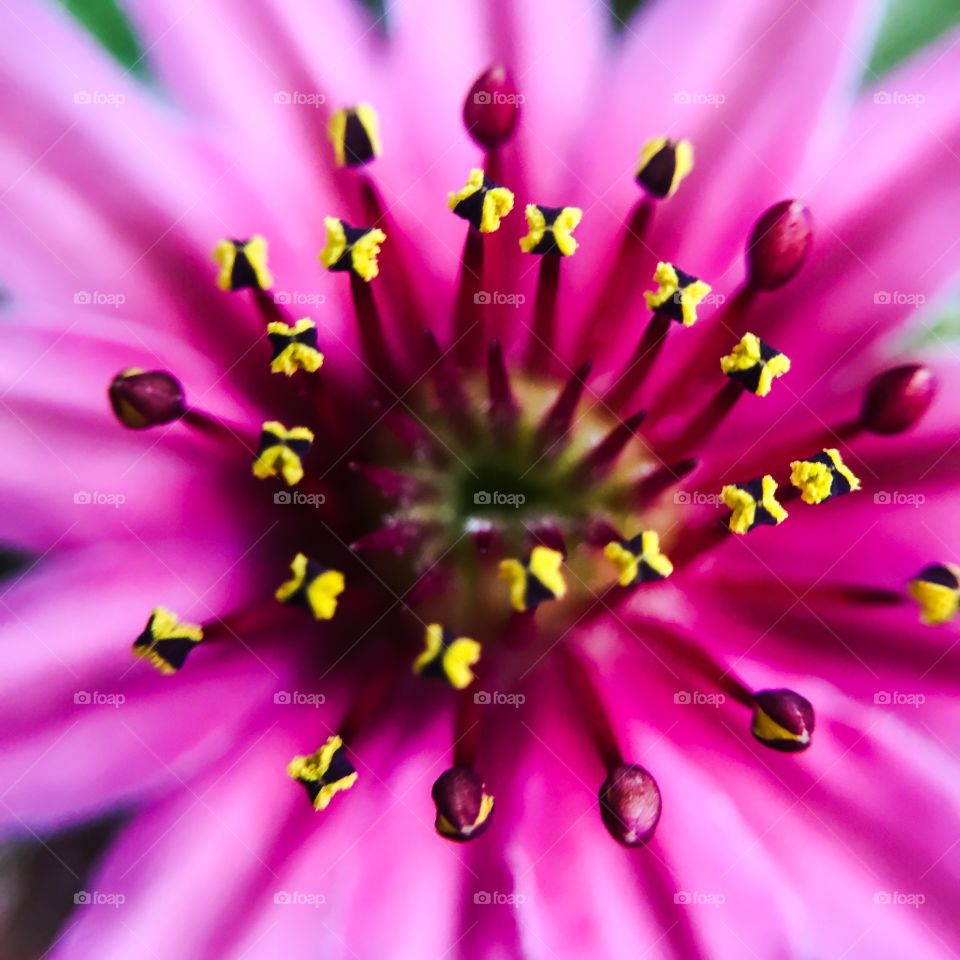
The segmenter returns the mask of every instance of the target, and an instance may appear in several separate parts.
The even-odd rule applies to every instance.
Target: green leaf
[[[131,73],[141,79],[149,79],[150,74],[145,58],[145,52],[125,12],[121,9],[116,0],[56,0],[65,8]]]
[[[960,302],[955,301],[948,304],[933,315],[922,315],[912,321],[903,345],[906,351],[921,351],[927,348],[949,344],[955,344],[960,338]]]
[[[891,0],[886,18],[882,24],[869,67],[873,74],[882,74],[960,22],[960,4],[955,0]]]

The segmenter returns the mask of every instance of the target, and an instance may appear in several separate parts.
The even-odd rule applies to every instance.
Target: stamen
[[[734,533],[730,526],[731,517],[726,521],[713,520],[685,534],[681,540],[671,550],[673,561],[676,568],[687,567],[703,554],[721,545],[730,539]]]
[[[456,766],[444,772],[434,783],[431,794],[437,809],[436,830],[442,837],[459,842],[466,842],[479,836],[488,828],[495,798],[486,792],[484,780],[470,767]]]
[[[279,421],[266,421],[262,426],[260,440],[260,449],[253,465],[253,475],[260,479],[281,475],[288,486],[296,486],[304,476],[302,460],[310,450],[314,437],[313,433],[308,428],[300,426],[287,429]]]
[[[184,390],[182,384],[167,371],[145,371],[138,368],[130,368],[119,373],[110,384],[108,395],[113,410],[120,423],[130,429],[140,429],[167,424],[181,418],[186,411]]]
[[[578,226],[582,218],[583,211],[575,207],[547,207],[534,204],[527,204],[525,214],[530,232],[519,241],[522,252],[540,255],[552,255],[573,256],[579,245],[572,235],[572,231]]]
[[[613,562],[619,570],[618,584],[624,587],[632,587],[647,582],[665,579],[671,575],[674,568],[668,557],[660,551],[658,534],[654,531],[645,531],[628,540],[618,540],[608,543],[604,550],[605,556]]]
[[[784,200],[769,208],[756,223],[749,239],[747,248],[748,284],[755,290],[771,291],[780,288],[795,276],[807,259],[813,240],[812,218],[807,208],[799,200]]]
[[[424,571],[416,580],[404,596],[405,603],[411,608],[415,608],[431,599],[444,594],[448,595],[451,588],[453,577],[449,568],[440,565],[436,565]]]
[[[325,810],[337,793],[349,790],[355,783],[358,777],[356,770],[347,758],[344,745],[340,736],[331,736],[314,754],[307,756],[297,755],[289,764],[287,770],[289,776],[303,785],[316,812]]]
[[[567,550],[563,531],[555,521],[547,518],[532,521],[532,524],[526,527],[531,543],[542,545],[561,554],[566,560]]]
[[[573,374],[564,386],[551,408],[547,411],[537,431],[537,447],[548,452],[556,449],[569,432],[573,418],[592,368],[592,361],[586,361]]]
[[[483,170],[476,168],[471,170],[466,185],[458,191],[448,195],[448,207],[459,217],[465,220],[481,233],[492,233],[499,230],[501,219],[509,214],[514,205],[514,194],[506,188],[497,185],[484,174]]]
[[[697,307],[712,290],[711,286],[667,262],[660,261],[653,276],[658,286],[657,291],[646,291],[644,295],[648,307],[661,316],[680,323],[688,327],[694,325],[697,319]],[[675,407],[675,397],[687,389],[689,377],[686,369],[662,394],[662,398],[656,405],[655,419],[659,418],[663,407]],[[666,336],[665,323],[661,322],[648,331],[652,348],[648,353],[650,367],[655,360]],[[641,364],[640,377],[645,377],[648,371]],[[629,370],[620,377],[630,377]]]
[[[617,379],[604,398],[604,403],[613,409],[618,410],[632,402],[652,369],[665,343],[671,324],[671,317],[659,312],[654,314],[648,323],[632,356]]]
[[[454,322],[455,354],[460,364],[465,367],[473,366],[485,338],[484,313],[481,308],[484,302],[483,290],[484,282],[484,237],[475,227],[469,225],[461,260],[461,268],[456,292]]]
[[[334,272],[343,272],[347,271],[369,283],[379,274],[378,258],[381,245],[386,239],[385,233],[378,228],[354,228],[341,219],[327,216],[324,220],[327,233],[326,246],[319,255],[319,259],[325,268]]]
[[[653,279],[658,285],[658,291],[647,291],[645,295],[646,305],[653,311],[688,327],[693,326],[697,319],[697,307],[712,290],[710,285],[692,275],[686,273],[670,263],[660,261],[657,266]]]
[[[937,380],[930,369],[916,363],[887,369],[870,380],[865,390],[859,414],[855,417],[814,432],[802,442],[802,447],[811,448],[835,446],[842,442],[849,443],[865,432],[886,436],[895,435],[910,429],[918,423],[926,413],[937,394]],[[790,445],[777,448],[764,447],[762,458],[747,464],[760,471],[765,463],[777,463],[790,457],[798,446],[795,440]]]
[[[421,334],[423,327],[422,319],[427,313],[421,294],[413,279],[415,269],[409,262],[406,246],[402,242],[392,248],[389,260],[385,265],[383,280],[388,301],[395,308],[404,345],[417,365],[423,362]],[[402,236],[401,230],[391,210],[387,207],[380,190],[369,174],[359,174],[360,195],[366,222],[382,230],[389,236]]]
[[[443,448],[438,439],[425,427],[423,423],[401,411],[393,409],[387,412],[383,422],[391,435],[395,437],[416,461],[436,460]]]
[[[199,625],[181,622],[175,613],[164,607],[157,607],[153,611],[142,634],[135,640],[132,648],[134,655],[149,660],[162,674],[171,675],[177,672],[184,664],[189,654],[204,637],[203,628]]]
[[[534,320],[529,343],[526,367],[531,374],[538,375],[546,374],[551,364],[556,335],[556,320],[559,286],[561,257],[556,255],[543,256],[540,263],[534,307]]]
[[[751,333],[746,333],[731,353],[721,358],[721,371],[739,383],[747,390],[760,397],[766,397],[770,392],[773,379],[781,377],[790,370],[790,359]]]
[[[688,140],[673,141],[665,137],[657,137],[647,142],[641,151],[636,177],[637,183],[656,199],[664,199],[673,196],[682,181],[693,170],[694,158],[692,145]]]
[[[656,782],[646,770],[638,765],[625,763],[602,698],[590,675],[590,670],[569,647],[560,647],[568,688],[589,735],[608,770],[608,774],[598,793],[601,818],[609,833],[621,844],[631,847],[640,846],[653,836],[661,811],[661,796]]]
[[[862,428],[873,433],[883,435],[896,435],[910,429],[924,416],[932,403],[937,391],[937,381],[930,369],[917,363],[895,367],[879,374],[869,382],[864,398],[860,418]]]
[[[604,824],[613,838],[626,847],[640,847],[654,835],[662,810],[662,800],[658,785],[651,774],[641,766],[634,764],[620,764],[611,768],[599,791],[600,812]]]
[[[860,584],[789,579],[780,578],[776,585],[769,585],[769,589],[781,589],[785,596],[814,598],[818,601],[859,605],[882,606],[895,606],[905,604],[908,598],[902,591],[871,585]]]
[[[449,354],[442,351],[432,331],[426,329],[424,336],[428,358],[430,363],[429,374],[434,386],[440,406],[446,413],[447,418],[462,439],[469,442],[476,437],[476,425],[473,420],[471,405],[464,390],[461,377],[451,360]]]
[[[423,524],[413,521],[397,521],[390,518],[385,526],[362,536],[350,544],[350,550],[357,551],[391,552],[398,556],[419,547],[432,528],[430,524]]]
[[[334,150],[335,160],[338,167],[361,167],[382,154],[382,147],[379,135],[379,122],[377,113],[369,104],[361,103],[354,107],[338,109],[331,117],[329,127],[329,134]]]
[[[308,373],[315,373],[324,363],[324,356],[317,348],[317,332],[315,323],[308,318],[301,318],[293,326],[281,321],[273,321],[267,325],[267,335],[273,349],[271,372],[292,376],[299,368]]]
[[[579,483],[593,482],[599,479],[611,469],[627,445],[636,435],[637,430],[644,420],[646,415],[645,411],[640,411],[613,427],[605,438],[584,455],[583,459],[574,469],[574,482]]]
[[[754,694],[754,709],[751,731],[756,739],[767,747],[783,752],[801,752],[810,746],[815,723],[813,707],[805,698],[788,689],[762,690]]]
[[[407,502],[434,491],[428,482],[409,473],[369,464],[354,462],[348,464],[349,468],[375,487],[380,493],[389,498]]]
[[[580,337],[576,349],[576,355],[597,355],[604,341],[609,328],[607,321],[610,315],[622,311],[622,305],[634,303],[642,259],[647,251],[643,241],[654,214],[656,202],[651,196],[647,195],[637,202],[624,222],[622,236],[616,255],[611,262],[592,308],[583,322]]]
[[[465,526],[465,530],[470,536],[477,551],[481,555],[485,555],[491,551],[497,543],[499,538],[499,532],[492,522],[486,519],[470,517]]]
[[[791,463],[791,482],[801,493],[803,501],[808,504],[818,504],[825,500],[860,489],[860,481],[845,465],[837,448],[826,448],[823,452],[807,460],[798,460]]]
[[[665,388],[663,404],[657,404],[653,411],[653,419],[659,420],[664,412],[663,407],[671,402],[683,384],[697,381],[710,372],[714,356],[721,351],[730,334],[740,337],[746,332],[746,318],[758,292],[773,290],[789,281],[800,269],[805,261],[812,243],[812,228],[810,214],[800,201],[786,200],[773,206],[759,219],[752,231],[747,244],[748,277],[715,317],[712,333],[706,336],[700,350],[699,359],[695,359]]]
[[[471,668],[479,661],[481,654],[481,646],[476,640],[466,637],[458,637],[438,623],[432,623],[425,628],[425,649],[414,662],[413,669],[416,674],[444,678],[457,690],[465,689],[476,678]]]
[[[500,440],[507,440],[513,436],[519,412],[518,406],[512,392],[509,375],[499,341],[492,340],[488,349],[487,376],[489,402],[488,415],[494,432]]]
[[[634,509],[643,509],[655,502],[664,492],[690,475],[699,466],[699,460],[695,458],[688,458],[669,464],[663,465],[648,476],[637,482],[631,494],[631,503]]]
[[[399,388],[397,372],[386,340],[382,318],[371,286],[356,274],[351,273],[350,280],[352,298],[364,360],[373,377],[375,390],[382,393],[396,392]]]
[[[254,302],[261,315],[265,324],[269,326],[272,322],[280,322],[290,325],[292,318],[288,310],[277,302],[272,291],[254,287],[253,292]]]
[[[539,544],[533,548],[528,558],[524,561],[514,558],[502,560],[499,566],[499,575],[509,586],[511,604],[516,611],[523,612],[535,610],[543,601],[563,598],[566,594],[567,588],[561,569],[563,562],[563,553]]]
[[[938,625],[951,621],[956,616],[960,602],[960,567],[950,563],[931,564],[922,570],[909,583],[909,593],[920,607],[921,622],[930,625]]]
[[[345,590],[345,577],[340,571],[324,568],[317,561],[298,552],[291,563],[292,576],[279,587],[274,595],[281,603],[305,607],[311,613],[315,620],[328,620],[333,618],[337,607],[337,597]]]
[[[577,708],[578,716],[605,766],[610,770],[622,765],[624,761],[605,703],[594,681],[591,664],[584,662],[581,654],[564,642],[558,648],[564,675],[572,703]]]
[[[725,384],[703,407],[677,437],[657,450],[662,459],[672,459],[699,447],[707,440],[733,409],[745,392],[744,386],[735,380]]]
[[[479,146],[490,152],[509,140],[513,133],[519,116],[519,99],[512,79],[503,65],[498,64],[491,67],[477,78],[469,92],[463,106],[463,120],[469,134]]]
[[[269,289],[274,282],[267,266],[267,242],[262,235],[255,235],[247,240],[225,239],[220,241],[214,249],[213,256],[220,269],[217,282],[219,287],[226,291],[236,291],[242,289]]]
[[[666,658],[676,661],[684,672],[695,673],[711,686],[715,686],[728,698],[736,702],[750,707],[754,705],[753,693],[731,669],[720,662],[691,635],[669,624],[653,619],[645,619],[643,630],[644,638],[658,643]]]
[[[760,525],[780,525],[789,515],[775,498],[778,485],[770,474],[744,484],[728,484],[722,488],[721,497],[726,505],[733,511],[728,523],[731,532],[743,535]]]
[[[246,430],[233,426],[214,415],[188,407],[184,412],[181,418],[182,422],[199,433],[231,449],[240,449],[247,455],[252,454],[256,448],[256,441],[251,437],[246,435]]]

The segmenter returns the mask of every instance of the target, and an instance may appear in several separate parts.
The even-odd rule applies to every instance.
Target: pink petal
[[[44,550],[53,545],[128,534],[135,528],[145,539],[169,527],[168,509],[177,507],[185,525],[202,514],[206,520],[235,523],[235,504],[216,492],[241,485],[253,488],[248,459],[239,443],[234,451],[199,438],[181,423],[148,431],[128,431],[117,422],[107,400],[107,386],[117,373],[132,366],[171,369],[184,380],[189,403],[241,425],[253,435],[261,418],[255,409],[231,396],[217,367],[176,340],[145,327],[93,314],[86,318],[84,335],[75,328],[75,320],[61,312],[34,311],[29,320],[16,313],[6,332],[7,347],[0,359],[0,388],[5,415],[2,430],[7,442],[19,452],[16,458],[5,458],[0,473],[0,485],[10,509],[6,536],[21,548]],[[262,368],[267,368],[268,349],[265,342],[258,351]],[[264,508],[269,504],[265,489],[259,490]]]

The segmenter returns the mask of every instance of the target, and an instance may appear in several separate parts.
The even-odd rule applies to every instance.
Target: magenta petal
[[[830,347],[836,357],[850,350],[863,351],[873,340],[897,327],[924,305],[933,305],[955,276],[951,255],[955,234],[947,213],[957,189],[952,172],[955,152],[960,145],[960,115],[948,93],[959,55],[952,45],[890,78],[889,84],[913,89],[922,84],[927,101],[915,108],[889,108],[874,101],[875,90],[865,94],[840,150],[840,160],[821,184],[822,198],[811,196],[809,203],[818,222],[811,260],[791,287],[766,298],[755,322],[782,339],[785,351],[803,340],[795,332],[798,318],[809,314],[824,283],[829,282],[831,308]],[[911,265],[919,247],[923,249],[924,267],[918,271]],[[860,155],[872,158],[865,167],[857,161]],[[853,186],[841,191],[840,181]]]
[[[283,774],[285,761],[307,747],[303,731],[330,722],[343,707],[333,699],[316,712],[271,705],[273,722],[266,731],[249,732],[241,748],[189,782],[189,789],[134,821],[92,883],[98,890],[120,892],[125,896],[123,925],[95,910],[79,910],[62,949],[64,956],[125,957],[139,944],[163,956],[174,948],[199,957],[209,950],[223,956],[253,954],[296,956],[307,940],[329,956],[439,956],[458,940],[455,924],[460,896],[455,879],[463,852],[435,836],[429,786],[444,764],[449,746],[448,725],[438,717],[410,754],[411,744],[395,729],[349,748],[361,778],[322,814],[313,813],[301,788]],[[417,869],[385,870],[384,836],[390,837],[390,863],[417,864]],[[385,775],[401,748],[407,760]],[[379,903],[377,924],[370,923],[370,902]],[[199,895],[210,884],[217,885],[217,897]],[[430,923],[424,924],[423,903],[431,902]],[[172,908],[187,925],[171,922]],[[438,876],[449,880],[437,887]]]
[[[217,369],[193,351],[142,326],[121,325],[106,317],[88,316],[83,335],[63,312],[34,311],[29,325],[21,314],[6,332],[7,347],[0,359],[0,381],[6,413],[0,433],[19,453],[2,461],[0,485],[10,510],[6,536],[13,546],[36,550],[113,535],[127,537],[132,529],[148,539],[154,531],[170,529],[161,508],[178,503],[183,518],[203,514],[211,523],[218,514],[224,523],[231,506],[214,492],[241,464],[241,452],[213,449],[178,422],[147,434],[123,429],[110,410],[106,390],[114,375],[125,368],[169,365],[187,385],[188,401],[232,420],[258,419],[250,404],[239,403],[219,385]],[[182,462],[186,454],[194,467]]]
[[[122,803],[178,788],[185,778],[233,747],[246,720],[244,708],[211,721],[210,702],[246,703],[249,708],[270,704],[276,690],[291,689],[289,649],[252,648],[235,637],[196,651],[181,675],[166,678],[129,651],[155,605],[166,604],[194,623],[212,619],[254,586],[252,570],[235,567],[234,551],[214,549],[198,555],[195,541],[146,543],[133,539],[63,553],[40,561],[6,589],[0,637],[8,651],[2,686],[3,737],[0,746],[0,779],[5,785],[4,828],[48,828],[96,814]]]
[[[629,210],[641,196],[631,168],[646,140],[661,135],[692,139],[697,159],[695,169],[674,198],[660,205],[653,231],[644,242],[651,276],[658,258],[677,258],[684,268],[708,280],[719,293],[729,294],[740,279],[740,253],[753,222],[768,205],[795,192],[794,180],[805,162],[833,160],[828,145],[839,137],[838,123],[862,73],[862,53],[874,13],[866,2],[800,4],[750,2],[710,5],[671,2],[650,3],[632,21],[621,55],[605,77],[588,130],[604,129],[608,135],[602,150],[596,150],[592,135],[582,136],[583,150],[570,165],[571,185],[603,184],[602,195],[580,198],[592,208],[579,233],[585,248],[614,250]],[[697,24],[686,43],[665,53],[663,39],[685,21]],[[583,289],[594,290],[603,277],[583,262],[570,264]],[[622,344],[626,350],[634,345],[632,332]],[[644,313],[639,302],[634,311],[639,323]],[[781,55],[789,47],[790,59]]]
[[[741,665],[741,673],[757,687],[783,685],[802,688],[815,704],[818,720],[813,746],[801,757],[776,754],[755,743],[748,733],[749,711],[729,699],[718,706],[675,701],[676,689],[689,689],[689,676],[672,683],[661,673],[655,680],[622,657],[607,664],[611,679],[605,684],[613,711],[629,706],[642,691],[648,702],[662,701],[669,737],[638,726],[626,738],[633,752],[667,784],[684,784],[680,791],[664,790],[664,814],[659,828],[658,849],[672,868],[677,913],[695,922],[708,956],[723,955],[739,943],[764,956],[786,955],[800,943],[813,953],[837,954],[861,935],[877,946],[887,938],[901,952],[936,957],[940,936],[948,935],[942,887],[950,865],[926,874],[957,825],[950,779],[926,773],[943,767],[946,757],[909,756],[905,744],[914,739],[874,707],[853,703],[823,683]],[[925,811],[930,852],[910,852],[912,839],[887,835],[899,811],[916,804]],[[882,899],[897,892],[924,894],[928,924],[920,924]],[[882,802],[891,804],[885,812],[876,811],[870,786],[879,776],[887,786]]]
[[[302,800],[293,790],[273,761],[288,748],[286,738],[274,729],[255,734],[244,745],[201,772],[171,798],[143,811],[121,834],[109,856],[88,884],[90,893],[124,898],[117,908],[93,902],[77,907],[53,956],[111,960],[134,956],[227,956],[226,947],[242,930],[247,889],[252,883],[269,887],[278,879],[270,861],[282,840],[281,827]]]

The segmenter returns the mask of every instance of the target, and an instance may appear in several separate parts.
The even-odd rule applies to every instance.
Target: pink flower
[[[918,621],[947,621],[956,611],[956,411],[932,386],[956,376],[949,345],[910,369],[896,331],[954,280],[960,117],[955,102],[958,48],[947,43],[874,88],[858,90],[874,3],[651,2],[614,43],[603,5],[571,0],[482,3],[403,0],[389,7],[386,34],[347,0],[316,5],[150,2],[133,11],[160,86],[144,90],[50,8],[15,0],[4,6],[2,201],[6,334],[0,365],[7,430],[2,474],[8,544],[27,560],[5,589],[0,812],[10,835],[40,835],[120,809],[132,817],[91,877],[78,879],[77,907],[51,953],[61,957],[942,956],[960,946],[954,911],[958,825],[954,632]]]

